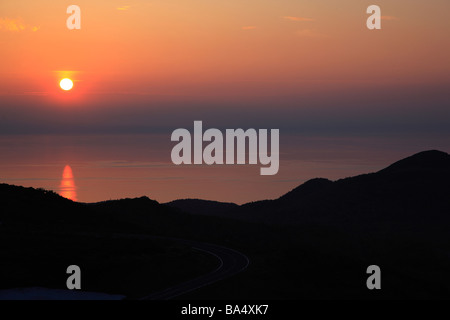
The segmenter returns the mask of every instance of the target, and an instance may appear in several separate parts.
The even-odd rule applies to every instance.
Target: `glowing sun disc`
[[[62,89],[66,91],[71,90],[73,88],[73,84],[72,80],[68,79],[69,78],[65,78],[60,81],[60,85],[61,89]]]

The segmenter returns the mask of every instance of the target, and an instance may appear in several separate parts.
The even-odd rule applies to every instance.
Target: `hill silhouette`
[[[389,172],[391,173],[396,172],[407,172],[430,171],[435,171],[439,170],[448,171],[450,170],[450,158],[449,154],[441,151],[435,150],[431,150],[418,153],[414,155],[396,162],[395,163],[380,171],[384,173]]]
[[[66,199],[51,191],[4,184],[0,184],[0,200],[4,209],[0,215],[0,219],[7,220],[12,217],[19,219],[23,214],[32,219],[40,217],[27,214],[26,209],[32,209],[59,219],[63,218],[62,212],[68,212],[82,208],[86,211],[108,212],[110,216],[126,211],[133,212],[144,211],[148,212],[180,215],[181,211],[188,214],[201,215],[223,216],[238,219],[263,221],[277,224],[299,222],[309,219],[334,218],[360,210],[365,212],[364,216],[381,209],[385,215],[392,214],[392,218],[408,215],[413,216],[421,210],[429,210],[433,208],[435,213],[447,208],[450,203],[447,196],[450,190],[450,155],[444,152],[433,150],[421,152],[397,162],[377,172],[333,181],[322,178],[311,179],[277,199],[252,202],[240,206],[236,204],[197,199],[183,199],[161,204],[144,196],[140,198],[113,200],[90,204],[78,203]],[[360,214],[352,218],[358,218]]]
[[[215,201],[195,199],[181,199],[166,203],[167,206],[187,211],[188,212],[203,215],[210,215],[212,211],[216,216],[227,216],[228,213],[238,208],[238,205],[234,203],[227,203]]]
[[[347,221],[365,223],[370,223],[371,219],[377,219],[377,224],[383,221],[390,222],[397,220],[408,224],[411,219],[432,216],[442,219],[448,219],[450,204],[450,156],[444,152],[432,150],[419,153],[395,163],[377,172],[333,181],[321,178],[312,179],[299,186],[277,199],[273,200],[263,200],[245,204],[238,207],[217,203],[210,207],[212,215],[216,214],[251,221],[260,221],[270,224],[298,224],[308,222],[325,220],[331,222],[343,223]],[[202,210],[197,210],[196,205],[199,200],[186,200],[178,203],[178,208],[193,214],[200,212],[207,214]],[[229,212],[224,214],[224,208],[229,208]]]
[[[168,273],[183,270],[192,274],[208,270],[212,263],[199,253],[185,248],[173,249],[173,244],[155,244],[150,248],[142,241],[120,240],[116,234],[146,234],[204,241],[230,247],[245,253],[250,257],[251,265],[246,273],[218,284],[199,290],[186,297],[247,299],[268,298],[413,298],[450,298],[450,273],[450,233],[450,156],[446,153],[433,150],[419,153],[395,163],[377,172],[332,181],[320,178],[309,180],[277,199],[258,201],[241,205],[211,201],[188,199],[161,204],[146,197],[116,200],[87,204],[68,200],[51,191],[0,184],[0,254],[4,271],[0,283],[12,286],[34,286],[36,279],[51,287],[54,281],[53,273],[34,275],[28,266],[47,260],[47,265],[35,268],[36,272],[44,273],[51,266],[64,264],[61,257],[69,261],[65,248],[66,244],[91,268],[91,279],[101,279],[101,272],[113,261],[119,266],[107,278],[115,277],[123,280],[119,289],[99,280],[93,289],[113,293],[126,292],[135,297],[143,290],[140,279],[151,276],[148,270],[138,267],[145,261],[150,268],[157,268],[162,276],[146,281],[164,287],[165,280],[187,278],[187,274],[175,276]],[[365,288],[365,269],[372,264],[381,265],[383,272],[383,290],[375,295]],[[178,261],[187,261],[181,269]],[[202,261],[196,270],[195,261]]]

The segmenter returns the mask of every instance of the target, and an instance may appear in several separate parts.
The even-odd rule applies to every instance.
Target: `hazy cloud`
[[[289,16],[285,16],[282,18],[288,20],[292,21],[305,22],[315,21],[315,19],[308,18],[302,17]]]
[[[28,25],[24,23],[23,19],[19,18],[14,19],[10,18],[0,18],[0,30],[7,31],[15,32],[28,31],[37,32],[40,28],[41,27]]]
[[[126,11],[130,9],[132,7],[128,5],[125,6],[117,7],[116,9],[120,11]]]

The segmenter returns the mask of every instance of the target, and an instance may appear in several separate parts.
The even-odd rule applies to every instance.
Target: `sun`
[[[60,81],[60,86],[62,90],[68,91],[72,89],[73,87],[73,82],[72,80],[68,78],[65,78]]]

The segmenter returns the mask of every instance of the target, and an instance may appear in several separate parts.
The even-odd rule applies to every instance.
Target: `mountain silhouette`
[[[428,171],[432,171],[441,170],[446,171],[450,170],[450,158],[449,154],[441,151],[436,150],[427,151],[421,152],[397,162],[380,171],[385,173],[386,172],[390,173],[397,172],[407,172]]]
[[[321,178],[315,178],[308,181],[301,185],[284,195],[279,198],[279,200],[286,201],[290,201],[290,200],[308,196],[308,195],[313,194],[319,192],[323,192],[327,188],[334,184],[333,182],[327,179]]]
[[[230,212],[240,207],[234,203],[227,203],[215,201],[195,199],[180,199],[182,200],[177,200],[166,203],[167,206],[187,211],[188,212],[194,212],[201,215],[209,215],[214,211],[214,215],[221,216],[226,216]]]
[[[142,276],[149,273],[147,269],[139,270],[141,253],[148,245],[137,240],[141,234],[195,240],[214,243],[247,253],[251,261],[251,267],[245,275],[206,289],[196,297],[250,298],[349,297],[371,297],[375,296],[365,286],[365,271],[368,265],[375,264],[382,266],[384,288],[375,297],[431,297],[448,298],[450,294],[449,254],[450,250],[450,156],[444,152],[432,150],[419,153],[399,161],[377,172],[332,181],[321,178],[309,180],[276,199],[258,201],[241,205],[194,199],[176,200],[163,205],[147,197],[90,203],[79,203],[66,199],[51,191],[0,184],[0,255],[7,271],[1,281],[16,286],[30,286],[45,273],[43,286],[51,285],[56,271],[45,271],[50,267],[65,270],[66,265],[53,252],[62,252],[59,243],[70,243],[73,251],[82,243],[86,250],[80,248],[79,259],[91,261],[93,270],[104,270],[96,265],[97,256],[104,257],[108,263],[116,260],[127,272],[120,274],[127,289],[133,294],[133,285],[127,285],[126,277],[136,274],[136,284]],[[159,270],[184,270],[183,262],[175,266],[169,262],[177,252],[183,259],[193,253],[187,248],[177,248],[170,244],[160,244],[153,249]],[[37,269],[38,273],[27,280],[22,280],[27,267],[41,261],[48,261]],[[138,258],[132,266],[127,258],[116,259],[115,252],[118,245],[126,257],[131,250]],[[118,238],[117,234],[137,236],[126,241]],[[30,251],[28,247],[34,242],[43,244]],[[102,290],[108,290],[107,282],[98,286]],[[97,249],[96,254],[89,250],[93,245]],[[111,274],[106,279],[120,276]]]
[[[395,163],[377,172],[333,181],[322,178],[309,180],[277,199],[257,201],[241,205],[197,199],[176,200],[163,205],[146,197],[131,199],[113,200],[90,204],[79,203],[66,199],[51,191],[0,184],[0,200],[4,209],[0,215],[1,220],[25,218],[35,220],[48,216],[60,221],[65,219],[64,213],[78,212],[78,220],[94,212],[101,213],[88,219],[95,219],[107,215],[109,220],[113,217],[122,217],[126,211],[130,218],[138,216],[145,217],[148,212],[158,215],[169,214],[218,216],[249,221],[255,221],[273,224],[296,224],[308,221],[352,221],[376,219],[399,220],[406,219],[405,223],[414,217],[437,215],[448,218],[447,211],[450,205],[450,155],[440,151],[432,150],[418,153]],[[38,211],[43,213],[39,215],[28,213]]]
[[[377,218],[377,224],[394,220],[405,220],[406,224],[410,218],[437,215],[441,218],[449,218],[450,196],[450,156],[444,152],[432,150],[418,153],[412,156],[399,161],[377,172],[333,181],[321,178],[312,179],[299,186],[277,199],[273,200],[263,200],[245,204],[238,207],[216,203],[211,208],[210,215],[226,216],[251,221],[259,221],[271,224],[297,224],[316,221],[334,221],[341,223],[348,221],[371,221]],[[179,203],[176,207],[194,215],[197,211],[197,204],[202,203],[197,200],[185,200]],[[229,212],[224,212],[224,208],[229,208]],[[202,214],[207,214],[201,209]]]

